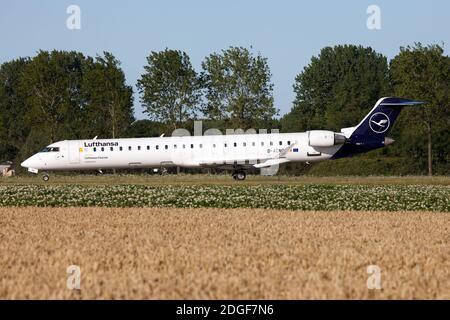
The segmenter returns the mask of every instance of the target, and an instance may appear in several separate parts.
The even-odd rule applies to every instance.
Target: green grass
[[[284,184],[272,185],[156,185],[151,186],[135,184],[131,185],[55,185],[6,185],[0,186],[0,206],[37,206],[60,207],[96,206],[103,207],[169,207],[192,208],[210,207],[227,208],[261,208],[287,210],[319,210],[332,211],[337,210],[438,211],[450,212],[450,187],[439,185],[330,185],[323,184],[295,185]]]
[[[63,185],[67,184],[90,185],[121,185],[126,184],[149,185],[237,185],[241,186],[254,185],[271,185],[275,184],[290,185],[302,185],[317,184],[336,185],[336,184],[365,185],[450,185],[450,176],[435,176],[431,177],[425,176],[346,176],[327,177],[307,176],[274,176],[270,177],[257,175],[249,175],[245,181],[235,181],[228,175],[223,174],[219,175],[199,174],[192,175],[180,174],[181,175],[170,174],[165,176],[144,174],[121,174],[115,175],[111,174],[97,175],[83,175],[51,174],[50,181],[46,182],[42,180],[41,176],[28,175],[12,177],[0,177],[0,185]]]
[[[249,175],[246,181],[235,181],[228,175],[210,175],[206,174],[188,175],[184,174],[163,176],[142,174],[126,175],[84,175],[52,174],[50,182],[44,182],[40,176],[20,176],[0,179],[0,206],[49,206],[54,207],[79,206],[134,207],[184,207],[257,208],[314,210],[384,210],[395,211],[399,210],[450,211],[450,177],[444,176],[429,177],[425,176],[377,176],[359,177],[355,176],[327,177],[301,176],[297,177],[287,176],[271,176]]]

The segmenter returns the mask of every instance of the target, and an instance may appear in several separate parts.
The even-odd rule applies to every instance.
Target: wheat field
[[[280,299],[437,299],[450,299],[450,214],[436,212],[344,212],[282,211],[256,209],[88,208],[62,208],[10,207],[0,209],[0,299]],[[67,289],[67,268],[71,265],[78,265],[81,271],[81,289]],[[377,265],[380,269],[381,290],[367,289],[368,265]]]

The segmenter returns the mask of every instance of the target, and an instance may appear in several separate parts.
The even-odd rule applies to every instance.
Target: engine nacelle
[[[314,147],[331,147],[336,145],[340,145],[345,143],[346,139],[344,135],[330,131],[320,130],[314,130],[312,131],[308,131],[308,142],[309,146]]]

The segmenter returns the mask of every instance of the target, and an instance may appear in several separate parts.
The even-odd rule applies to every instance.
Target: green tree
[[[417,108],[408,108],[402,118],[401,134],[399,144],[403,146],[403,156],[412,156],[419,159],[427,159],[428,174],[433,175],[433,154],[437,162],[446,165],[448,170],[450,143],[450,58],[444,54],[444,49],[438,45],[423,46],[419,43],[414,46],[402,47],[398,55],[390,62],[390,74],[393,88],[396,95],[409,97],[414,99],[427,101],[427,105]]]
[[[159,122],[152,121],[147,119],[140,119],[142,120],[137,120],[132,123],[128,129],[126,133],[126,137],[134,138],[139,137],[157,137],[161,136],[161,134],[165,133],[169,134],[169,132],[164,132],[167,128],[163,123]]]
[[[294,90],[296,95],[291,112],[284,116],[282,120],[282,131],[302,131],[312,129],[324,128],[338,130],[343,127],[356,125],[379,98],[389,92],[389,79],[387,58],[371,49],[353,45],[341,45],[333,47],[326,47],[322,49],[318,57],[312,57],[311,61],[295,79]]]
[[[29,127],[25,120],[25,116],[28,110],[24,95],[19,91],[19,84],[24,75],[25,70],[30,61],[28,58],[20,58],[0,65],[0,160],[14,160],[18,154],[23,143],[24,143],[29,132]]]
[[[194,116],[197,110],[201,95],[200,86],[197,74],[192,66],[188,55],[183,51],[166,49],[160,52],[152,52],[147,58],[147,64],[144,68],[145,72],[137,82],[137,86],[141,96],[141,100],[146,112],[151,120],[167,123],[174,129],[178,128],[184,121]]]
[[[132,87],[126,84],[125,76],[120,67],[120,63],[110,52],[104,52],[104,56],[97,56],[94,62],[92,59],[86,61],[84,71],[82,85],[83,99],[83,133],[84,137],[99,136],[116,138],[124,135],[134,120],[133,111],[133,92]]]
[[[83,63],[85,58],[81,53],[60,51],[54,51],[51,52],[39,51],[37,56],[26,66],[25,75],[20,83],[20,90],[26,96],[26,100],[29,110],[27,114],[29,125],[37,127],[41,130],[48,133],[48,142],[53,142],[58,139],[67,138],[72,138],[77,136],[82,96],[81,89],[81,80]]]
[[[237,47],[230,47],[229,49],[223,50],[221,54],[214,53],[205,58],[202,64],[203,72],[202,77],[206,93],[206,101],[204,105],[203,111],[206,117],[215,120],[221,120],[225,119],[230,121],[231,126],[238,127],[244,129],[254,127],[261,122],[269,121],[277,112],[274,106],[273,93],[273,85],[271,82],[271,73],[266,59],[259,54],[255,57],[247,48]]]

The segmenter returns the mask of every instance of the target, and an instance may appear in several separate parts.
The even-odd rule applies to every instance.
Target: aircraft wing
[[[281,150],[278,156],[278,158],[284,158],[286,154],[290,151],[292,147],[298,143],[296,140],[294,143],[292,143],[287,147]]]
[[[259,164],[256,159],[233,159],[232,161],[228,160],[223,162],[211,161],[202,161],[198,164],[203,167],[213,167],[225,169],[231,169],[236,167],[243,168],[249,168],[247,169],[256,168],[264,168],[288,162],[291,160],[284,158],[269,158],[265,159],[259,159]]]
[[[272,166],[277,165],[288,162],[290,162],[291,161],[285,158],[274,158],[276,159],[271,159],[266,161],[262,163],[252,165],[256,168],[264,168]]]
[[[216,159],[202,159],[197,163],[201,166],[209,167],[208,166],[216,167],[218,166],[229,165],[233,166],[234,165],[251,167],[258,162],[258,160],[261,162],[266,161],[272,159],[272,158],[261,159],[261,158],[255,159],[257,158],[228,158],[230,159],[225,159],[220,161]]]

